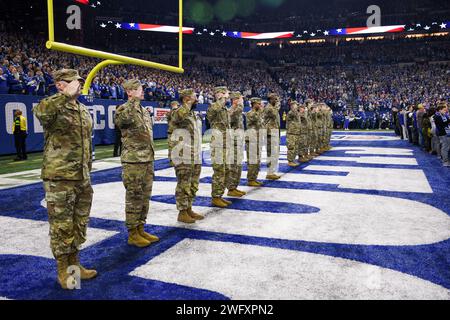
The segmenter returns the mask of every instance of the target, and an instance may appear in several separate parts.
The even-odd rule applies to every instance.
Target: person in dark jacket
[[[450,119],[448,113],[448,106],[444,101],[438,104],[437,112],[434,118],[436,127],[436,134],[439,138],[441,145],[441,155],[444,167],[450,167],[449,157],[450,145],[450,133],[447,133],[448,130],[450,130],[449,123],[450,125]]]

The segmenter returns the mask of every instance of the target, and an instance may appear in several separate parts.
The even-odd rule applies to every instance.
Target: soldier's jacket
[[[152,121],[149,112],[141,106],[139,99],[131,99],[124,104],[118,107],[115,114],[114,123],[121,130],[122,138],[122,148],[121,161],[124,163],[146,163],[154,160],[153,130],[152,125]]]
[[[275,129],[279,130],[280,128],[280,120],[279,109],[275,106],[268,104],[263,110],[263,123],[269,134],[271,129]]]
[[[322,129],[323,127],[323,117],[322,112],[317,112],[315,115],[316,119],[315,120],[315,125],[317,129]]]
[[[247,130],[254,129],[259,139],[259,131],[264,128],[262,120],[262,111],[257,111],[253,109],[246,114],[246,118]],[[248,137],[246,137],[246,140],[248,140]]]
[[[230,121],[228,111],[225,105],[220,102],[215,102],[210,105],[207,111],[207,118],[210,124],[211,129],[220,131],[222,134],[222,148],[226,148],[227,135],[230,133]],[[219,142],[215,143],[215,136],[213,135],[211,142],[211,146],[220,146]]]
[[[92,164],[92,139],[91,141],[93,123],[88,109],[82,104],[78,102],[74,103],[70,103],[68,97],[62,93],[58,93],[43,100],[33,108],[33,112],[39,120],[44,129],[44,134],[45,142],[41,178],[44,180],[81,180],[88,179]]]
[[[296,110],[291,109],[287,114],[286,123],[287,134],[292,134],[299,135],[301,131],[300,130],[300,113]]]
[[[310,124],[310,122],[306,113],[299,113],[300,127],[300,134],[303,135],[307,135],[309,130]]]
[[[188,161],[193,164],[195,159],[200,156],[201,152],[201,118],[185,104],[183,105],[171,111],[170,121],[170,125],[173,130],[172,135],[177,129],[181,129],[186,130],[186,133],[190,136],[190,141],[180,139],[177,141],[172,141],[172,148],[178,147],[176,148],[181,151],[185,150],[189,150],[189,154],[183,154],[183,152],[179,155],[174,155],[175,157],[179,156],[183,158],[184,161]]]
[[[312,134],[313,130],[313,121],[312,116],[314,115],[310,112],[309,111],[306,115],[306,117],[308,132],[310,134]]]
[[[233,141],[236,143],[241,140],[240,139],[239,130],[242,134],[244,129],[243,115],[243,111],[244,107],[243,105],[239,105],[235,108],[230,108],[228,112],[229,112],[230,126],[234,131],[233,137]]]
[[[328,128],[331,130],[333,130],[334,126],[333,113],[330,111],[328,111]]]

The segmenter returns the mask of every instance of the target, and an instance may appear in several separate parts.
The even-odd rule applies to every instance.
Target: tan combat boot
[[[297,167],[300,165],[298,163],[290,162],[288,162],[288,166],[293,167]]]
[[[248,193],[246,192],[238,189],[234,190],[237,191],[237,192],[242,194],[242,196],[246,195]]]
[[[137,247],[141,248],[149,246],[152,243],[140,235],[137,227],[135,228],[129,230],[128,245],[136,246]]]
[[[222,202],[226,203],[227,205],[228,206],[232,204],[232,202],[227,200],[223,198],[221,198]]]
[[[269,174],[267,175],[266,176],[266,180],[277,180],[281,178],[282,177],[275,174]]]
[[[138,232],[141,237],[146,239],[147,240],[152,243],[157,242],[160,240],[158,237],[149,233],[145,232],[144,225],[142,224],[138,226]]]
[[[188,212],[188,210],[181,210],[179,213],[177,221],[189,224],[195,223],[196,220],[191,217]]]
[[[77,252],[72,254],[68,255],[68,260],[69,266],[73,266],[71,265],[77,266],[80,270],[80,276],[81,280],[89,280],[94,278],[98,275],[96,270],[90,270],[85,268],[80,264],[79,257],[79,252]]]
[[[191,207],[186,211],[188,211],[188,215],[195,220],[203,220],[204,218],[204,216],[197,213],[192,210],[192,207]]]
[[[235,197],[242,197],[244,194],[240,192],[236,189],[232,190],[229,190],[227,194],[228,196]]]
[[[221,197],[213,197],[211,202],[213,206],[221,208],[225,208],[229,205],[226,202],[225,203]]]
[[[256,181],[249,181],[247,185],[251,187],[260,187],[261,185]]]
[[[309,161],[309,159],[307,157],[303,156],[298,160],[302,163],[305,163]]]
[[[69,290],[73,290],[75,288],[69,288],[68,285],[69,278],[72,277],[68,272],[67,270],[69,266],[68,257],[67,255],[62,255],[64,256],[61,256],[56,259],[57,265],[57,278],[58,282],[62,288],[63,289]]]

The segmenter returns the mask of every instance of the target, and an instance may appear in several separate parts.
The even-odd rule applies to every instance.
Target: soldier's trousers
[[[309,154],[313,152],[314,147],[313,140],[314,140],[313,137],[314,133],[312,132],[314,131],[308,130],[307,142],[308,146],[308,150]]]
[[[238,188],[240,181],[242,173],[243,149],[241,144],[235,143],[233,149],[233,159],[230,160],[228,164],[228,175],[226,176],[227,182],[227,186],[228,190],[234,190]]]
[[[306,134],[302,134],[299,136],[298,145],[298,155],[302,157],[306,157],[308,154],[308,137]]]
[[[146,163],[123,163],[122,168],[122,177],[126,192],[126,204],[125,208],[126,216],[126,226],[129,230],[137,227],[140,225],[145,224],[149,210],[149,203],[151,195],[154,175],[154,163],[153,161]]]
[[[289,162],[294,162],[296,158],[300,151],[299,150],[299,145],[300,135],[296,134],[292,134],[288,133],[286,137],[287,153],[287,158]]]
[[[48,180],[44,181],[44,189],[46,193],[46,199],[50,229],[50,244],[52,252],[55,258],[74,253],[78,251],[80,247],[86,240],[86,234],[92,202],[93,190],[89,179],[77,181],[62,181]],[[33,239],[28,240],[33,241]]]
[[[213,170],[214,172],[212,178],[212,191],[211,196],[214,198],[223,196],[225,192],[227,180],[226,177],[229,173],[229,167],[227,164],[227,148],[214,148],[214,146],[211,150],[211,157]]]
[[[279,150],[280,138],[279,134],[277,135],[272,135],[268,134],[266,142],[267,144],[266,149],[267,147],[267,160],[268,174],[274,174],[277,170],[278,166],[279,154]],[[276,148],[273,150],[271,149]]]
[[[192,205],[195,199],[196,194],[199,188],[199,180],[201,172],[201,164],[181,164],[174,167],[177,179],[177,184],[175,194],[176,200],[177,210],[181,211],[189,209]]]
[[[250,144],[247,140],[246,142],[246,146],[247,166],[247,179],[249,182],[252,181],[256,181],[260,170],[261,154],[259,143],[258,142],[256,147],[250,148]],[[255,154],[250,155],[250,151],[255,152],[257,153]]]

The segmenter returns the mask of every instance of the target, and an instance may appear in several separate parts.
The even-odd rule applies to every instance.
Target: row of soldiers
[[[286,143],[288,151],[287,153],[288,165],[292,167],[296,167],[300,164],[294,160],[298,157],[299,163],[304,163],[309,161],[326,151],[330,150],[330,141],[333,128],[332,110],[325,103],[315,103],[311,100],[307,100],[305,104],[301,105],[296,101],[290,101],[290,110],[287,115],[286,120]]]
[[[85,241],[93,195],[90,177],[92,166],[92,137],[93,123],[88,109],[76,99],[81,95],[81,78],[76,70],[64,69],[53,73],[58,93],[41,101],[33,110],[44,129],[45,142],[42,172],[50,227],[50,245],[57,264],[58,281],[63,289],[74,289],[77,281],[92,279],[97,276],[97,271],[82,267],[79,258],[80,247]],[[276,180],[281,177],[275,173],[278,167],[280,132],[280,98],[274,94],[269,95],[269,103],[264,109],[260,98],[250,99],[252,110],[246,114],[247,130],[244,131],[243,112],[243,96],[238,92],[229,93],[227,87],[217,87],[214,91],[216,100],[207,110],[207,117],[213,131],[211,142],[212,167],[214,172],[212,179],[212,206],[227,208],[232,203],[223,197],[227,188],[229,197],[243,197],[247,193],[238,189],[242,171],[244,141],[246,146],[248,170],[247,185],[253,187],[259,187],[263,184],[257,180],[260,169],[262,144],[266,141],[268,160],[267,180]],[[126,190],[125,203],[126,226],[128,230],[128,244],[142,248],[160,240],[145,230],[154,176],[154,163],[153,124],[149,113],[140,105],[144,97],[142,85],[139,80],[133,79],[122,83],[129,100],[117,108],[114,118],[115,125],[120,129],[122,138],[122,180]],[[169,156],[177,178],[175,194],[179,222],[193,223],[206,218],[192,209],[199,186],[199,181],[202,168],[202,120],[195,109],[198,102],[195,90],[187,89],[180,92],[181,103],[173,102],[168,116]],[[314,138],[307,144],[308,156],[325,149],[326,137],[318,123],[320,107],[311,107],[312,113]],[[303,134],[303,116],[302,107],[293,105],[288,117],[288,138],[292,146],[293,136]],[[299,148],[290,154],[306,156],[306,149]],[[231,108],[226,108],[226,102],[231,99]],[[79,279],[73,276],[76,268]]]

